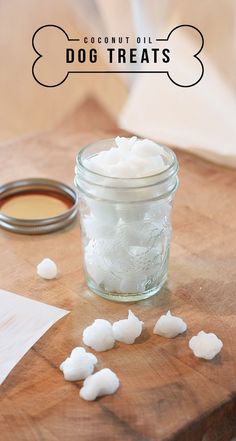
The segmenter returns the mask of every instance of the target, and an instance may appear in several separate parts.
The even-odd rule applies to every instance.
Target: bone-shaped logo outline
[[[114,73],[138,73],[142,74],[151,73],[166,73],[171,82],[177,86],[185,88],[193,87],[200,82],[204,74],[204,66],[201,59],[198,56],[202,50],[204,46],[204,38],[202,33],[199,29],[192,25],[186,24],[179,25],[175,27],[171,30],[166,38],[156,39],[156,41],[168,41],[170,37],[174,31],[180,28],[185,27],[191,28],[198,32],[201,38],[201,43],[200,48],[194,55],[193,53],[193,58],[197,59],[201,66],[201,74],[199,78],[194,83],[185,85],[177,83],[172,79],[168,70],[164,71],[164,70],[159,71],[151,70],[152,71],[144,70],[102,70],[98,71],[94,70],[84,71],[67,71],[66,76],[59,83],[51,85],[45,84],[38,80],[37,76],[35,74],[35,66],[39,59],[43,57],[43,56],[36,48],[34,41],[37,34],[40,31],[44,28],[52,27],[58,29],[64,33],[68,41],[80,41],[80,38],[70,38],[64,29],[57,25],[53,24],[48,24],[40,27],[35,31],[32,37],[32,46],[34,50],[38,56],[35,60],[32,66],[32,75],[36,82],[42,86],[51,88],[56,87],[60,85],[65,82],[70,73],[88,74],[93,73],[99,74]]]
[[[158,73],[166,73],[169,79],[171,80],[173,84],[177,85],[177,86],[185,88],[192,87],[200,82],[204,74],[204,66],[201,59],[198,56],[202,50],[204,46],[204,39],[203,35],[199,29],[192,25],[184,24],[177,26],[171,30],[166,39],[158,39],[155,41],[168,41],[172,33],[176,30],[180,28],[185,27],[191,28],[198,32],[201,38],[201,43],[200,48],[194,55],[193,53],[193,58],[195,58],[200,63],[201,67],[201,74],[198,80],[191,84],[187,85],[182,85],[174,81],[171,77],[169,71],[165,71],[155,72]]]

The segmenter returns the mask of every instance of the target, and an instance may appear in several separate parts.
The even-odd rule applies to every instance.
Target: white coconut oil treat
[[[101,319],[96,319],[93,324],[85,328],[83,332],[83,343],[86,345],[99,352],[108,350],[114,347],[115,341],[113,334],[112,327],[111,323],[109,321]]]
[[[136,338],[140,336],[142,331],[143,322],[138,319],[132,312],[133,311],[129,310],[128,317],[129,318],[125,319],[114,322],[112,327],[115,340],[128,344],[132,344],[134,343]]]
[[[173,196],[178,184],[178,163],[174,153],[168,148],[146,139],[118,137],[114,139],[100,141],[86,147],[78,154],[77,161],[75,182],[79,195],[79,204],[84,250],[84,265],[88,286],[96,293],[106,298],[121,301],[139,300],[150,296],[158,292],[167,278],[168,261],[171,233],[171,224],[170,217]]]
[[[169,310],[166,315],[162,315],[157,321],[154,328],[153,333],[168,338],[173,338],[182,333],[186,331],[187,327],[186,323],[179,317],[173,316]]]
[[[80,391],[80,395],[84,400],[91,401],[95,400],[98,397],[106,395],[110,395],[115,393],[119,387],[119,380],[116,374],[112,370],[105,368],[88,377],[87,377]]]
[[[207,360],[210,360],[214,358],[221,350],[223,346],[223,342],[213,333],[207,333],[202,330],[197,335],[192,337],[189,342],[189,346],[190,348],[193,352],[196,357],[203,358]]]
[[[48,258],[44,258],[37,266],[37,273],[41,278],[48,279],[48,280],[56,278],[58,271],[57,266],[55,262]]]
[[[115,147],[111,147],[109,150],[101,151],[95,156],[90,157],[86,159],[84,165],[89,169],[97,173],[107,176],[121,178],[137,178],[154,175],[165,170],[168,166],[164,161],[163,155],[164,151],[162,147],[152,141],[147,139],[141,140],[135,137],[129,138],[116,137],[115,142]]]
[[[93,354],[86,352],[84,348],[80,347],[77,347],[72,350],[71,354],[65,361],[61,363],[60,368],[64,375],[65,380],[70,381],[74,381],[83,380],[93,373],[95,365],[97,364],[97,358]]]

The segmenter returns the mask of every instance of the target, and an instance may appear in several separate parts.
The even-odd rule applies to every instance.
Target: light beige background
[[[32,64],[36,56],[31,45],[32,35],[37,28],[45,24],[57,24],[67,30],[68,34],[75,37],[84,32],[81,24],[82,18],[79,13],[78,4],[73,0],[1,0],[0,5],[0,49],[1,57],[0,80],[0,141],[8,139],[22,134],[49,128],[59,121],[69,111],[76,106],[89,94],[97,97],[113,116],[117,116],[126,98],[126,86],[119,77],[111,75],[82,76],[78,79],[76,75],[72,77],[59,87],[50,89],[42,87],[36,83],[32,76],[31,71]]]

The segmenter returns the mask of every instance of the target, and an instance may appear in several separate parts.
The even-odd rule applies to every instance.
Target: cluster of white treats
[[[84,399],[90,401],[94,400],[99,396],[114,394],[119,387],[119,379],[115,373],[108,368],[102,369],[95,373],[93,373],[97,363],[97,359],[93,354],[86,352],[84,348],[78,347],[72,350],[71,355],[59,366],[63,372],[65,380],[71,381],[84,380],[83,386],[80,391],[80,396]],[[107,320],[101,319],[97,319],[89,326],[84,329],[83,334],[83,343],[88,346],[97,351],[106,351],[113,348],[116,341],[122,342],[126,344],[133,344],[137,338],[141,335],[144,323],[129,309],[128,318],[116,321],[112,324]],[[197,336],[193,336],[188,343],[195,356],[210,360],[218,354],[223,346],[222,342],[214,333],[207,333],[200,331]],[[169,311],[158,319],[153,329],[153,333],[168,338],[173,338],[187,330],[187,325],[182,318],[173,315]]]
[[[132,138],[118,137],[115,138],[116,145],[108,150],[99,152],[96,156],[88,158],[84,161],[84,165],[89,169],[99,174],[111,177],[124,178],[137,178],[154,175],[161,172],[167,168],[164,158],[164,151],[162,147],[151,140],[145,139],[141,140],[134,136]]]
[[[207,333],[201,330],[197,335],[192,337],[189,341],[189,347],[193,352],[196,357],[201,358],[208,360],[212,359],[222,350],[223,344],[221,340],[213,333]],[[169,310],[166,315],[162,315],[157,321],[154,327],[153,333],[168,338],[173,338],[180,334],[184,333],[187,329],[187,324],[179,317],[173,316]]]
[[[153,185],[149,186],[145,179],[139,184],[144,186],[141,196],[149,202],[141,203],[127,203],[131,199],[139,196],[135,189],[125,194],[126,203],[116,203],[120,198],[119,189],[130,184],[124,183],[123,179],[115,181],[117,188],[109,189],[103,181],[102,176],[121,178],[132,178],[149,177],[165,170],[168,165],[164,150],[161,146],[148,139],[140,140],[135,137],[129,138],[117,137],[115,146],[106,151],[102,151],[93,156],[88,157],[84,162],[86,168],[100,174],[96,182],[103,185],[91,186],[91,189],[94,193],[95,198],[85,197],[86,204],[89,209],[81,218],[82,228],[87,239],[84,253],[85,265],[88,275],[98,287],[105,291],[125,294],[129,293],[134,294],[155,288],[158,284],[158,276],[163,273],[163,267],[168,251],[170,232],[170,222],[171,200],[167,198],[159,201],[155,199],[157,188]],[[108,197],[112,202],[101,202]]]
[[[97,363],[97,358],[92,354],[86,351],[81,347],[77,347],[72,350],[71,354],[65,361],[61,363],[60,368],[64,375],[65,380],[72,381],[85,380],[80,391],[80,396],[84,399],[90,401],[94,400],[98,397],[115,393],[119,386],[119,379],[113,371],[107,368],[102,369],[94,374],[94,369]],[[97,351],[106,351],[110,349],[114,346],[116,340],[129,344],[133,344],[136,338],[140,336],[142,331],[143,322],[138,319],[130,310],[127,319],[117,321],[112,325],[109,321],[102,319],[95,320],[92,325],[85,328],[83,332],[83,343]]]
[[[136,338],[140,336],[142,331],[143,322],[141,321],[129,310],[127,319],[124,319],[114,322],[113,325],[107,320],[99,319],[95,320],[93,324],[84,329],[83,334],[83,343],[88,346],[97,351],[106,351],[110,349],[115,345],[115,341],[119,341],[128,344],[133,344]]]
[[[80,347],[77,347],[72,350],[71,354],[60,366],[60,370],[63,372],[65,380],[72,381],[85,380],[83,386],[80,391],[80,396],[84,399],[90,401],[94,400],[100,396],[113,394],[119,388],[119,380],[115,373],[107,368],[101,370],[93,374],[97,362],[97,358],[93,354],[86,352],[84,348]]]
[[[124,294],[131,293],[145,292],[147,286],[150,288],[157,285],[158,276],[162,271],[169,245],[170,237],[170,228],[168,217],[167,210],[163,211],[162,216],[158,213],[155,222],[153,218],[140,221],[129,222],[125,222],[121,219],[116,223],[107,223],[106,217],[103,219],[96,218],[92,215],[85,217],[82,221],[85,232],[88,242],[84,250],[85,267],[89,276],[96,284],[107,292],[112,292]]]

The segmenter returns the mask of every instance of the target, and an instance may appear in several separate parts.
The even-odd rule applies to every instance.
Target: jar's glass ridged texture
[[[115,139],[105,139],[89,145],[80,151],[77,157],[75,172],[75,183],[79,197],[79,206],[82,235],[84,264],[84,268],[88,287],[96,293],[110,300],[123,301],[135,301],[150,297],[159,291],[167,279],[168,261],[171,236],[171,215],[173,195],[178,185],[178,164],[174,151],[162,145],[166,170],[151,176],[139,178],[113,178],[96,173],[85,167],[84,162],[86,158],[93,156],[102,151],[109,149],[115,145]]]

